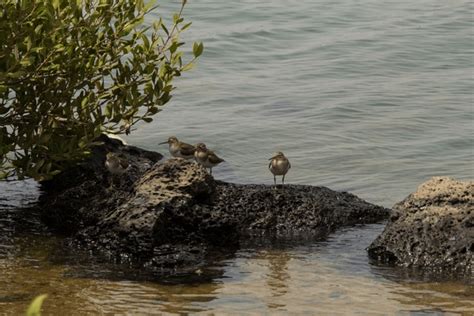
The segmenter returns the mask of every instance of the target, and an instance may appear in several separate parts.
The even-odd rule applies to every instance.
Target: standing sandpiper
[[[160,143],[161,144],[169,144],[169,151],[173,157],[178,157],[186,159],[190,159],[194,158],[195,148],[195,147],[189,144],[179,141],[176,137],[172,136],[173,137],[169,137],[167,141]]]
[[[122,175],[128,169],[129,165],[129,164],[126,159],[121,158],[111,152],[108,152],[106,156],[105,166],[112,175]]]
[[[291,165],[289,161],[282,152],[276,152],[270,160],[268,167],[274,176],[274,183],[276,186],[276,176],[278,175],[282,175],[282,184],[284,184],[285,175],[291,167]]]
[[[114,176],[119,176],[125,173],[129,167],[129,164],[127,160],[119,157],[113,153],[112,152],[108,152],[106,156],[106,158],[105,165],[107,169],[112,175],[111,183],[110,184],[109,189],[113,186],[114,182]]]
[[[212,168],[224,161],[223,159],[219,157],[212,151],[208,149],[204,143],[200,143],[196,145],[196,150],[194,154],[196,161],[204,167],[210,169],[210,173],[212,176]]]

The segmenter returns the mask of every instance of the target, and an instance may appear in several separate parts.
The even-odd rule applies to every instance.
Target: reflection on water
[[[261,252],[262,258],[268,262],[268,267],[269,271],[266,275],[266,282],[267,286],[272,294],[272,298],[278,299],[278,297],[283,296],[288,293],[288,287],[287,285],[289,281],[290,275],[288,272],[288,264],[291,258],[290,255],[284,252]],[[271,302],[267,305],[269,309],[273,309],[284,308],[286,304],[275,302]]]
[[[221,306],[219,296],[212,306],[222,312],[230,310],[236,313],[245,308],[252,312],[253,308],[267,312],[315,312],[321,314],[358,314],[365,315],[369,312],[376,314],[392,314],[404,311],[417,311],[421,315],[426,312],[440,310],[455,313],[463,313],[474,312],[474,288],[469,279],[452,282],[435,283],[402,278],[403,274],[398,273],[395,268],[370,266],[364,249],[382,229],[382,225],[376,224],[346,230],[331,237],[328,241],[302,245],[295,245],[280,249],[244,250],[238,253],[236,259],[232,263],[232,269],[227,269],[227,275],[232,279],[220,291],[227,297],[233,297],[236,302],[244,302],[239,306]]]

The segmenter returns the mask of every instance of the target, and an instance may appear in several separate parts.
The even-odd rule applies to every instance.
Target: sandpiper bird
[[[112,152],[108,152],[106,156],[105,166],[112,176],[110,180],[109,189],[111,189],[112,188],[114,184],[114,180],[115,176],[119,176],[125,173],[129,167],[129,164],[127,160],[119,157],[113,153]],[[119,179],[119,185],[121,185],[121,179]]]
[[[194,154],[196,161],[204,167],[210,169],[210,173],[212,176],[212,168],[225,160],[219,157],[212,151],[208,149],[204,143],[200,143],[196,145],[196,150]]]
[[[108,152],[106,156],[105,166],[112,175],[122,175],[128,169],[129,165],[129,164],[126,159],[121,158],[111,152]]]
[[[170,137],[169,137],[167,141],[160,143],[161,144],[169,144],[169,148],[170,154],[174,157],[178,157],[186,159],[190,159],[194,158],[195,148],[194,146],[180,141],[175,137],[174,136]]]
[[[282,175],[282,184],[284,184],[285,175],[291,167],[291,165],[289,161],[282,152],[276,152],[270,160],[268,167],[274,176],[274,183],[276,186],[276,176],[278,175]]]

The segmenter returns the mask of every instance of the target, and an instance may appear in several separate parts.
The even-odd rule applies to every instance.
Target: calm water
[[[305,0],[293,1],[203,1],[190,1],[185,15],[194,25],[184,38],[205,42],[205,52],[195,69],[178,80],[175,97],[153,123],[144,125],[126,140],[132,144],[164,152],[157,144],[173,134],[191,143],[203,141],[226,159],[226,164],[215,169],[216,178],[236,182],[272,183],[272,178],[266,168],[267,160],[275,150],[286,152],[293,166],[286,180],[291,183],[323,185],[339,190],[348,190],[372,202],[390,207],[431,176],[448,175],[463,179],[474,178],[474,109],[473,105],[474,75],[474,44],[473,3],[469,1],[380,1]],[[285,244],[268,247],[249,246],[195,275],[176,276],[159,282],[132,270],[90,262],[86,254],[72,256],[59,246],[61,240],[47,235],[33,215],[16,230],[18,208],[36,200],[35,185],[28,183],[0,183],[0,314],[19,314],[35,294],[50,293],[46,306],[47,315],[182,312],[275,314],[289,312],[299,313],[380,315],[384,314],[415,315],[474,314],[474,288],[471,280],[437,280],[404,274],[397,269],[370,266],[364,248],[384,229],[381,224],[353,228],[339,232],[325,242]],[[178,9],[178,2],[162,1],[163,14]]]

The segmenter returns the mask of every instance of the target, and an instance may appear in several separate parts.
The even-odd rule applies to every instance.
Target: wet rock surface
[[[140,261],[142,265],[161,268],[172,268],[176,266],[195,266],[220,253],[231,253],[239,247],[239,241],[254,237],[289,238],[308,237],[323,238],[339,227],[376,222],[388,217],[389,210],[366,202],[349,193],[333,191],[327,188],[298,185],[273,186],[261,185],[242,185],[217,181],[196,163],[179,159],[171,159],[164,162],[156,162],[162,157],[150,153],[107,141],[106,148],[96,152],[92,167],[71,171],[77,180],[68,183],[71,174],[63,174],[52,182],[45,184],[41,201],[43,216],[52,227],[73,232],[75,245],[107,253],[120,261],[128,260]],[[132,167],[119,179],[112,179],[103,166],[106,151],[113,151],[128,159]]]
[[[438,270],[450,271],[473,276],[474,230],[474,183],[466,181],[457,181],[447,177],[435,177],[418,187],[417,191],[395,205],[390,220],[382,234],[372,243],[368,249],[369,256],[377,261],[395,264],[410,267],[423,267]]]

